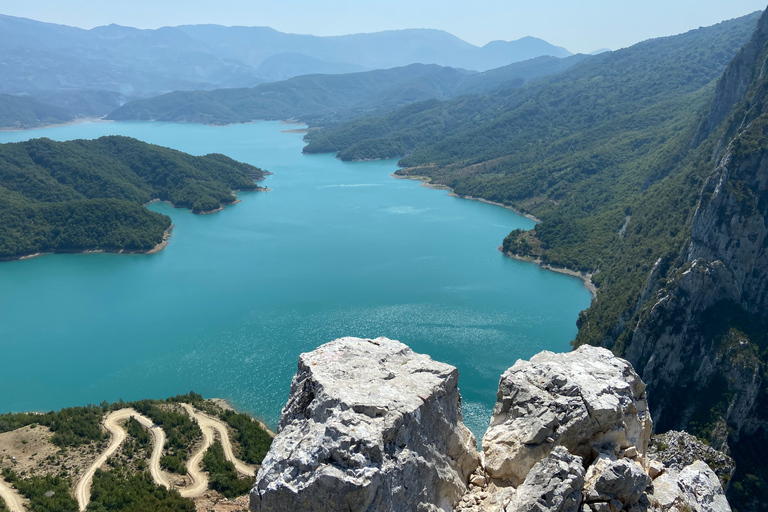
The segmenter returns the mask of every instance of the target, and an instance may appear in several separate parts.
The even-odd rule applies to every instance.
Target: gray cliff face
[[[354,511],[567,512],[730,511],[715,473],[705,464],[666,467],[658,459],[649,464],[645,456],[652,424],[645,400],[645,386],[629,364],[604,349],[585,346],[569,354],[540,353],[529,361],[519,361],[501,377],[497,403],[488,433],[483,438],[484,458],[477,453],[475,439],[462,423],[457,369],[434,361],[391,339],[342,338],[301,356],[298,371],[292,383],[290,396],[281,416],[278,433],[258,473],[251,495],[251,511]]]
[[[768,39],[768,16],[764,13],[759,21],[752,39],[737,55],[729,65],[718,82],[709,114],[700,127],[695,137],[694,145],[698,145],[713,133],[717,128],[730,114],[733,108],[745,95],[757,72],[760,77],[766,72],[765,67],[758,67],[760,54],[763,50],[763,46]]]
[[[730,147],[703,189],[701,203],[694,217],[691,230],[691,241],[687,261],[692,262],[701,259],[713,262],[721,261],[728,273],[720,281],[721,293],[727,298],[739,304],[747,312],[760,316],[768,316],[768,232],[766,222],[768,191],[768,156],[757,152],[738,160],[731,156],[734,148]]]
[[[738,137],[726,150],[713,174],[706,183],[691,228],[691,238],[684,255],[686,264],[665,289],[658,292],[655,302],[646,315],[641,316],[626,354],[627,358],[639,368],[650,389],[672,389],[703,390],[713,386],[718,387],[726,402],[720,423],[710,434],[711,441],[725,448],[729,429],[737,439],[745,425],[751,433],[758,425],[748,425],[754,416],[763,378],[761,365],[756,348],[736,330],[726,330],[711,319],[724,318],[722,323],[733,324],[726,317],[733,316],[733,311],[741,311],[763,322],[768,318],[768,157],[760,151],[737,157],[742,141]],[[654,416],[667,428],[686,428],[690,419],[702,405],[694,397],[682,406],[673,400],[659,398],[655,403]],[[749,138],[750,132],[746,129],[740,137]]]
[[[698,207],[692,221],[690,238],[663,288],[659,290],[650,284],[659,281],[651,275],[643,295],[639,318],[626,354],[648,385],[653,405],[653,414],[661,430],[687,429],[693,425],[717,447],[726,449],[744,433],[751,435],[763,426],[758,409],[763,396],[764,371],[759,338],[749,333],[768,321],[768,150],[768,133],[765,128],[768,117],[768,94],[766,68],[768,60],[768,14],[763,14],[751,42],[735,58],[720,81],[710,113],[700,132],[723,134],[713,171],[702,189]]]
[[[479,464],[475,438],[463,424],[456,368],[416,353],[402,343],[384,338],[374,339],[342,338],[300,356],[299,369],[292,382],[290,397],[281,415],[278,434],[259,472],[251,497],[251,511],[329,511],[451,510],[466,490],[469,476]]]

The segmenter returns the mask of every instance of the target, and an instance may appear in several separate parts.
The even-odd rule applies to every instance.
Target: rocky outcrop
[[[300,356],[299,369],[292,382],[289,400],[282,412],[278,432],[258,474],[251,496],[251,511],[369,511],[414,510],[425,511],[452,510],[466,490],[469,477],[479,464],[475,438],[463,424],[456,368],[414,352],[402,343],[384,338],[375,339],[341,338]]]
[[[652,424],[646,401],[645,386],[629,363],[603,349],[585,346],[567,354],[542,353],[527,361],[519,361],[502,375],[491,425],[483,439],[483,458],[477,454],[474,438],[462,424],[457,369],[416,353],[395,340],[342,338],[301,356],[299,370],[292,383],[290,398],[282,413],[278,434],[259,472],[251,496],[251,511],[339,511],[576,512],[659,512],[663,511],[729,512],[717,475],[701,460],[681,467],[646,458]]]
[[[584,345],[572,353],[562,354],[543,352],[528,361],[519,361],[501,376],[496,406],[490,426],[483,439],[486,471],[494,479],[507,481],[512,485],[520,484],[533,466],[559,446],[564,446],[570,452],[590,462],[599,451],[612,452],[616,457],[632,448],[641,461],[647,448],[652,426],[645,395],[645,386],[629,363],[614,356],[607,350]]]
[[[581,457],[575,456],[562,446],[558,446],[545,458],[538,462],[533,466],[523,482],[517,489],[506,509],[521,512],[534,512],[544,510],[554,512],[576,512],[580,510],[582,501],[582,492],[584,484],[584,470]]]
[[[694,436],[686,432],[676,431],[670,431],[652,437],[648,452],[648,456],[651,461],[658,461],[662,466],[676,471],[680,471],[697,461],[703,461],[715,472],[723,487],[727,487],[735,471],[735,465],[733,459],[724,453],[702,442]],[[652,478],[656,476],[651,474]]]
[[[685,511],[708,512],[730,512],[731,509],[723,492],[722,486],[714,472],[703,461],[697,461],[680,471],[674,470],[666,471],[653,480],[652,491],[648,493],[640,510],[644,508],[650,512],[681,512]]]

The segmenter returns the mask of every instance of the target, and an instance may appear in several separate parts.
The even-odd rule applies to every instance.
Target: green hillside
[[[708,159],[707,148],[691,149],[691,143],[704,111],[711,99],[715,83],[737,51],[750,39],[760,13],[672,37],[649,40],[626,49],[589,58],[566,71],[519,89],[508,89],[486,96],[417,103],[380,117],[359,119],[312,134],[306,152],[338,151],[342,160],[402,157],[400,175],[420,177],[453,188],[457,194],[488,199],[531,213],[542,220],[533,232],[513,232],[504,242],[504,250],[538,257],[550,264],[594,273],[599,298],[581,322],[579,342],[601,340],[635,299],[657,257],[677,250],[708,169],[693,173],[694,162]],[[620,231],[629,216],[631,220],[626,233]],[[659,218],[660,209],[668,214]]]
[[[431,99],[446,99],[465,94],[475,94],[501,87],[519,87],[536,78],[566,70],[585,58],[584,54],[565,58],[541,57],[481,73],[477,73],[441,66],[416,64],[405,67],[339,75],[306,75],[279,82],[263,84],[247,89],[223,89],[211,91],[176,92],[157,97],[129,102],[107,116],[115,120],[151,120],[219,124],[241,123],[261,119],[298,119],[316,125],[324,125],[378,112],[387,112],[408,104]]]
[[[159,244],[170,225],[169,217],[148,211],[143,205],[154,199],[166,200],[177,206],[199,212],[215,210],[236,200],[232,190],[257,190],[255,181],[263,178],[265,171],[218,154],[199,157],[125,137],[111,136],[98,139],[57,142],[47,139],[35,139],[26,142],[0,145],[0,258],[7,259],[39,252],[74,252],[91,249],[108,250],[146,251]]]
[[[0,128],[14,128],[19,129],[35,127],[40,125],[62,123],[70,121],[73,119],[72,115],[64,109],[50,105],[42,103],[32,98],[0,94]]]

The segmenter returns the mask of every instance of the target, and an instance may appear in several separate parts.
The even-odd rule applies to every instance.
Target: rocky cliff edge
[[[341,338],[300,356],[299,369],[292,382],[289,400],[282,412],[278,434],[258,474],[251,495],[251,511],[434,511],[491,512],[545,511],[599,512],[630,511],[730,511],[717,475],[702,461],[666,468],[657,451],[655,460],[646,457],[652,426],[643,383],[630,364],[604,349],[586,346],[567,354],[542,353],[527,361],[519,361],[502,375],[493,416],[483,440],[483,453],[477,451],[475,438],[463,424],[457,369],[412,351],[400,342],[387,339]]]

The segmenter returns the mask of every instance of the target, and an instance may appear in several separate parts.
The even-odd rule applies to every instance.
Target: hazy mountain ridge
[[[540,57],[481,73],[433,65],[412,64],[404,67],[341,75],[304,75],[280,82],[262,84],[250,89],[225,89],[210,91],[177,92],[157,97],[129,102],[110,114],[107,118],[115,120],[149,120],[221,124],[239,123],[262,119],[299,119],[314,125],[340,122],[363,115],[387,112],[404,105],[435,99],[447,99],[461,95],[478,94],[491,90],[517,88],[538,77],[556,73],[569,68],[588,56],[575,55],[567,58]]]
[[[542,55],[566,56],[568,51],[532,37],[510,42],[495,42],[480,48],[465,42],[443,31],[417,29],[328,37],[287,34],[265,27],[227,27],[211,25],[180,26],[146,30],[116,25],[101,26],[89,30],[0,15],[0,94],[43,96],[54,105],[66,109],[73,115],[105,115],[130,99],[149,97],[174,91],[207,90],[222,88],[252,87],[265,81],[281,80],[310,73],[341,73],[406,66],[415,63],[449,65],[453,67],[475,68],[479,71]]]

